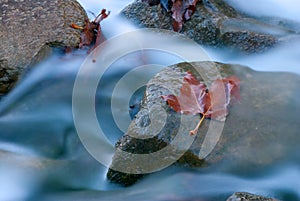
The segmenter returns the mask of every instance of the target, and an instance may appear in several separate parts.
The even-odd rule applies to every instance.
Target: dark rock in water
[[[278,200],[271,198],[269,198],[261,196],[248,193],[244,192],[238,192],[236,193],[235,193],[226,200],[229,201],[278,201]]]
[[[80,38],[80,30],[76,30],[70,27],[71,23],[76,23],[78,25],[84,25],[84,21],[87,16],[84,10],[76,0],[64,0],[44,1],[26,0],[28,1],[19,0],[11,1],[5,0],[0,3],[1,10],[0,19],[0,36],[1,40],[0,47],[0,95],[9,91],[16,82],[24,70],[49,54],[50,46],[73,47],[79,46]]]
[[[252,53],[262,52],[278,43],[283,36],[299,33],[299,30],[294,30],[289,26],[271,23],[272,20],[264,20],[264,21],[248,17],[238,12],[221,0],[212,0],[210,1],[202,1],[197,4],[197,9],[190,19],[184,23],[181,33],[186,35],[200,44],[208,45],[217,47],[224,46],[239,50],[243,52]],[[134,23],[142,27],[166,29],[172,30],[172,16],[166,11],[165,6],[158,5],[150,6],[144,2],[136,1],[125,8],[122,12],[123,15]]]
[[[116,183],[122,184],[124,186],[128,186],[132,185],[137,182],[137,180],[141,179],[144,175],[142,174],[128,174],[117,171],[110,169],[111,170],[107,173],[107,177],[110,178],[110,181]]]
[[[300,138],[298,134],[300,127],[299,121],[300,109],[300,77],[294,74],[286,73],[257,72],[243,66],[208,62],[200,62],[196,63],[182,63],[166,68],[155,76],[148,82],[141,108],[135,119],[131,123],[126,134],[122,137],[116,145],[117,149],[112,162],[111,167],[107,175],[110,180],[127,185],[131,184],[143,175],[165,168],[175,162],[188,167],[199,167],[217,165],[232,165],[238,167],[242,170],[252,167],[264,167],[288,156],[296,151]],[[188,70],[193,72],[199,80],[205,80],[207,85],[217,78],[219,72],[222,77],[233,75],[238,76],[241,81],[241,102],[232,106],[224,124],[218,121],[205,119],[196,136],[190,136],[188,131],[193,130],[200,119],[200,115],[182,115],[173,111],[162,99],[160,95],[174,94],[178,96],[184,74]]]

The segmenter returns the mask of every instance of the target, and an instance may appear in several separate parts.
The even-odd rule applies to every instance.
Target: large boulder
[[[224,46],[247,53],[255,53],[264,51],[272,47],[280,41],[287,35],[291,35],[299,33],[299,26],[296,26],[291,22],[285,20],[269,19],[257,19],[245,15],[237,11],[222,0],[212,0],[208,1],[199,1],[196,7],[196,11],[189,20],[184,23],[181,33],[186,35],[201,44],[217,47]],[[159,5],[150,6],[146,3],[138,0],[128,6],[121,12],[124,16],[134,23],[142,27],[166,29],[172,30],[172,18],[169,11],[168,13],[163,6]]]
[[[299,132],[300,126],[299,122],[300,112],[300,76],[288,73],[256,72],[244,66],[207,62],[200,62],[196,63],[182,63],[165,68],[148,82],[141,108],[131,123],[126,134],[116,144],[117,150],[112,161],[111,168],[106,175],[110,180],[129,186],[146,173],[150,173],[152,168],[159,170],[161,164],[167,164],[177,159],[178,163],[185,166],[198,168],[218,164],[235,166],[241,169],[255,167],[264,167],[295,153],[300,139]],[[200,118],[200,115],[182,115],[173,111],[160,96],[172,93],[178,96],[182,83],[183,77],[186,71],[191,71],[197,76],[198,80],[214,80],[218,73],[212,70],[214,65],[223,78],[234,75],[241,79],[241,102],[231,107],[222,131],[222,123],[218,121],[205,119],[195,139],[189,135],[189,131],[194,129]],[[156,157],[134,158],[135,156],[146,154],[153,156],[161,150],[172,145],[177,140],[182,141],[167,153],[158,154]],[[194,140],[186,152],[183,147],[190,140]],[[197,156],[203,151],[209,153],[207,157],[202,154],[202,158]],[[201,76],[194,69],[199,69]],[[220,127],[222,132],[218,134]],[[124,154],[126,152],[132,154]]]
[[[0,2],[1,11],[0,16],[0,37],[1,41],[0,46],[0,95],[5,93],[11,89],[25,69],[27,68],[46,56],[50,50],[49,46],[74,47],[78,46],[80,39],[80,30],[77,30],[70,27],[72,23],[79,25],[84,25],[84,22],[87,16],[84,10],[76,0],[55,0],[51,1],[19,0],[4,0]]]

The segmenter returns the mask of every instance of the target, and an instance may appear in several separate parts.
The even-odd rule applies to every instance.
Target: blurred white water
[[[281,42],[272,49],[260,54],[239,54],[227,52],[226,48],[217,50],[216,49],[206,48],[206,49],[213,60],[215,60],[226,63],[231,63],[244,65],[249,67],[255,70],[262,71],[282,71],[295,73],[300,74],[300,36],[295,35],[295,36],[289,38],[281,39]],[[224,0],[232,6],[238,10],[259,18],[262,17],[271,17],[279,18],[279,20],[291,20],[296,23],[294,28],[300,33],[299,25],[300,21],[300,0],[289,0],[285,1],[277,0],[263,0],[265,1],[257,0]]]
[[[113,15],[114,15],[118,14],[124,7],[133,1],[134,0],[124,0],[120,1],[108,0],[78,0],[78,1],[84,8],[87,12],[92,12],[95,14],[100,13],[98,12],[102,10],[100,9],[106,9],[112,12],[110,13]]]
[[[128,22],[124,20],[122,20],[122,17],[118,15],[121,10],[133,0],[112,1],[114,0],[78,0],[78,1],[84,8],[87,12],[88,15],[90,19],[94,19],[94,15],[98,15],[102,9],[105,9],[110,12],[110,16],[101,22],[101,27],[105,37],[109,38],[125,32],[131,31],[135,29],[137,29]]]
[[[31,192],[35,188],[32,182],[33,178],[29,178],[29,176],[23,172],[19,170],[15,170],[11,167],[4,167],[1,164],[0,169],[0,182],[1,180],[0,187],[0,200],[3,201],[11,201],[24,200],[28,198]]]
[[[224,0],[227,2],[235,8],[251,15],[257,16],[259,17],[263,16],[276,17],[284,18],[300,22],[300,1],[298,0],[250,0],[252,1],[246,0]]]
[[[247,66],[255,70],[260,71],[267,71],[290,72],[300,74],[300,37],[293,41],[279,45],[272,49],[260,54],[241,55],[237,55],[233,53],[227,53],[222,49],[218,50],[209,48],[205,48],[212,59],[218,61],[226,63],[238,64]]]

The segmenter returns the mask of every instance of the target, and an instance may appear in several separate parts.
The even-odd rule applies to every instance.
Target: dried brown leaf
[[[222,79],[218,79],[213,82],[209,90],[207,88],[205,84],[201,83],[188,71],[184,78],[183,83],[181,87],[179,96],[170,95],[162,96],[163,99],[167,102],[169,106],[177,112],[188,114],[201,114],[202,118],[196,128],[189,133],[193,134],[197,133],[199,127],[204,119],[205,118],[210,118],[218,120],[223,120],[228,113],[229,104],[235,100],[240,101],[240,81],[237,77],[233,76],[226,78]]]

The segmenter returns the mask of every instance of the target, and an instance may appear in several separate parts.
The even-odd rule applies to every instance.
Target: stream
[[[64,55],[57,51],[49,58],[39,64],[27,74],[25,78],[5,97],[0,100],[0,201],[39,200],[47,201],[54,200],[64,201],[87,200],[116,200],[133,201],[148,200],[154,201],[181,200],[225,200],[235,192],[248,192],[290,201],[300,200],[300,158],[299,153],[266,167],[242,170],[228,164],[220,167],[216,166],[202,168],[196,170],[178,166],[172,166],[148,176],[130,187],[123,187],[109,182],[106,178],[107,168],[94,159],[82,145],[74,125],[72,110],[72,97],[74,82],[78,72],[86,56],[86,50],[76,50],[70,54]],[[95,101],[98,120],[110,143],[114,144],[122,135],[124,131],[116,125],[111,109],[111,99],[113,91],[118,81],[132,69],[145,64],[143,59],[145,56],[148,63],[155,63],[161,66],[139,75],[139,79],[148,80],[165,66],[177,63],[183,60],[179,57],[161,52],[149,51],[134,53],[118,59],[111,67],[106,70],[98,86]],[[231,54],[222,49],[203,48],[211,60],[246,65],[257,71],[282,71],[300,74],[300,38],[290,43],[285,43],[265,53],[249,55],[239,55]],[[111,11],[110,16],[101,23],[103,34],[109,39],[130,31],[138,30],[135,26],[128,22],[117,13],[133,0],[118,1],[114,0],[78,0],[88,12],[91,19],[93,15],[89,12],[98,13],[103,7]],[[254,3],[244,0],[239,1],[226,0],[237,8],[251,15],[269,17],[273,16],[294,20],[300,23],[300,4],[295,0],[284,1],[272,0]],[[132,115],[129,106],[138,102],[142,94],[142,90],[133,95],[132,91],[123,87],[121,100],[128,109],[119,111],[120,117]],[[86,127],[90,129],[93,125],[86,121]]]

